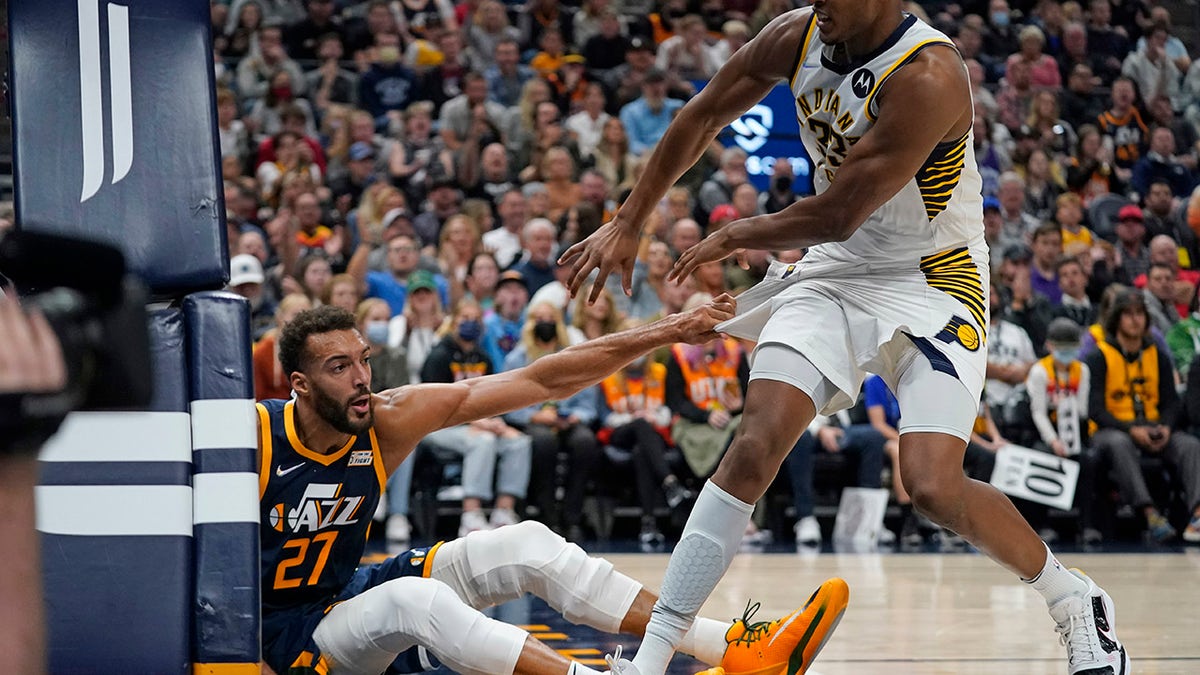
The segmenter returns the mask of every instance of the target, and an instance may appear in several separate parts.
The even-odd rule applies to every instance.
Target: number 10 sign
[[[1063,510],[1069,510],[1072,506],[1080,468],[1077,461],[1015,445],[1006,445],[997,450],[995,466],[989,483],[1010,496],[1022,498]]]

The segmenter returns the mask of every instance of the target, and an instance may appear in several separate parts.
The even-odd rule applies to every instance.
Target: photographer
[[[1179,476],[1185,488],[1187,504],[1193,515],[1184,533],[1184,539],[1190,542],[1200,541],[1200,440],[1186,433],[1172,431],[1180,410],[1180,402],[1174,386],[1174,374],[1169,358],[1149,336],[1148,318],[1143,295],[1131,289],[1118,295],[1104,321],[1106,340],[1098,343],[1098,349],[1087,357],[1086,364],[1093,376],[1088,405],[1089,415],[1099,428],[1093,439],[1098,455],[1109,463],[1123,500],[1145,514],[1149,537],[1162,543],[1173,539],[1177,532],[1158,509],[1143,475],[1140,461],[1143,455],[1160,456]]]
[[[0,599],[0,653],[5,653],[11,672],[45,673],[44,623],[37,535],[35,529],[34,487],[37,477],[37,451],[55,430],[61,418],[57,417],[30,424],[23,408],[26,394],[51,394],[62,390],[66,383],[66,370],[59,342],[44,316],[36,310],[25,313],[13,295],[0,291],[0,416],[3,433],[0,437],[0,539],[6,543],[0,549]]]

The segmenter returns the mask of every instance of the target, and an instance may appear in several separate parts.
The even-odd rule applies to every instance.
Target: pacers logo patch
[[[352,451],[348,464],[350,466],[370,466],[373,462],[373,456],[372,451],[368,450]]]
[[[957,342],[970,352],[978,351],[982,343],[981,337],[977,329],[970,323],[958,316],[954,316],[938,334],[936,338],[947,344]]]

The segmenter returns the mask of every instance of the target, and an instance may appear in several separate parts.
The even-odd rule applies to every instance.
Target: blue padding
[[[190,538],[163,536],[75,536],[43,534],[41,546],[48,615],[48,646],[49,672],[59,675],[88,675],[130,673],[189,673],[189,600],[192,581],[190,563],[192,542]]]
[[[249,310],[249,303],[239,295],[223,292],[205,292],[188,295],[183,302],[183,310],[187,327],[188,352],[190,361],[189,383],[191,400],[218,399],[254,399]]]
[[[15,0],[8,3],[9,20],[15,207],[23,229],[100,239],[123,249],[128,267],[159,294],[221,287],[228,276],[228,254],[215,107],[214,76],[209,3],[195,0],[131,0],[83,3],[72,0]]]
[[[257,461],[257,449],[247,448],[239,448],[235,449],[210,449],[193,453],[193,465],[195,474],[205,473],[258,472]]]
[[[259,662],[261,649],[259,536],[257,523],[202,523],[195,527],[194,660],[199,663]],[[227,399],[253,399],[249,305],[244,298],[224,291],[191,294],[184,299],[183,310],[188,330],[190,400]],[[257,473],[257,448],[200,449],[193,453],[196,474],[233,471]]]
[[[38,485],[191,485],[192,464],[183,462],[55,462],[39,462],[40,475]]]
[[[206,595],[197,594],[195,613],[196,663],[242,663],[259,661],[261,646],[258,528],[257,523],[207,523],[196,525],[194,538],[196,558],[205,564],[196,567],[196,588],[206,590]],[[253,542],[253,546],[233,546],[231,542],[243,543]]]
[[[187,361],[184,349],[185,331],[182,312],[177,308],[151,310],[148,314],[149,334],[154,390],[149,410],[157,412],[188,412]]]

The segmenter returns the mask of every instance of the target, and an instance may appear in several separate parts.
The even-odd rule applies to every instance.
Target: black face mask
[[[792,180],[786,176],[779,176],[774,179],[774,188],[776,192],[785,192],[789,190],[792,184]]]
[[[533,330],[533,334],[536,339],[541,342],[550,342],[555,340],[557,336],[557,323],[550,321],[539,321],[534,324]]]

